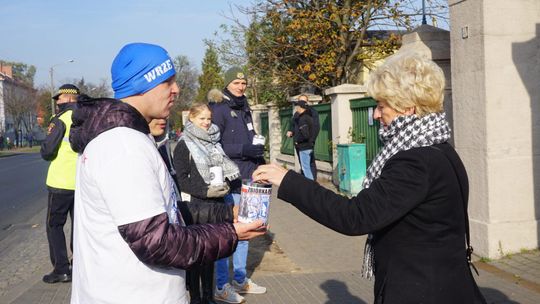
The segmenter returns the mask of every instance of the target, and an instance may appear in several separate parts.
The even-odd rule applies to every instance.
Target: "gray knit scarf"
[[[385,130],[382,126],[379,130],[379,137],[384,146],[379,152],[374,159],[367,170],[365,179],[362,184],[363,188],[368,188],[373,181],[379,177],[387,160],[400,151],[408,150],[413,148],[429,146],[436,144],[443,143],[449,140],[451,136],[451,130],[447,121],[445,113],[433,113],[420,117],[415,114],[406,116],[397,116]],[[365,245],[364,254],[364,259],[362,267],[362,276],[370,280],[374,275],[375,268],[373,246],[372,248],[373,235],[369,234]]]
[[[239,167],[227,157],[219,142],[220,136],[219,127],[213,123],[207,131],[202,129],[194,125],[192,122],[188,121],[185,126],[184,132],[179,140],[183,140],[186,144],[192,156],[198,171],[203,179],[208,184],[210,184],[210,173],[209,168],[215,166],[220,166],[223,170],[223,178],[231,181],[240,177]]]

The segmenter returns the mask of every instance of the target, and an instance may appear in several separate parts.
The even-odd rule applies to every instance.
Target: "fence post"
[[[271,102],[267,104],[268,112],[269,134],[270,158],[270,162],[277,162],[277,157],[280,153],[281,147],[281,127],[279,115],[279,109],[276,103]]]
[[[350,128],[352,128],[352,112],[350,108],[350,100],[356,98],[364,97],[366,94],[366,90],[363,85],[347,84],[344,84],[325,90],[325,95],[330,96],[331,107],[332,129],[332,146],[333,151],[332,172],[332,179],[334,184],[339,184],[339,178],[337,170],[338,161],[337,148],[336,144],[344,143],[348,143],[348,133]]]

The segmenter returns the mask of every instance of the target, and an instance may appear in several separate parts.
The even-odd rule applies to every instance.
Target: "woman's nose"
[[[373,119],[377,120],[381,117],[381,113],[378,107],[375,107],[375,109],[373,113]]]

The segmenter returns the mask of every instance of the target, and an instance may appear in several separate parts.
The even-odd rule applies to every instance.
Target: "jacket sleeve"
[[[302,125],[300,125],[299,129],[302,135],[302,142],[310,142],[311,140],[311,136],[313,127],[312,120],[310,117],[304,117],[304,118],[302,121]]]
[[[295,111],[291,119],[290,124],[288,131],[292,132],[294,134],[295,129],[296,119],[298,115],[297,111],[296,113]]]
[[[48,127],[48,133],[45,139],[41,145],[40,152],[41,155],[44,160],[51,161],[55,159],[57,155],[58,151],[66,130],[66,126],[61,120],[54,116]]]
[[[190,158],[190,152],[186,144],[183,140],[180,140],[177,145],[174,151],[173,160],[173,165],[176,171],[176,175],[179,186],[181,191],[202,199],[206,199],[208,187],[203,183],[201,183],[201,179],[196,178],[191,175],[191,166],[195,166],[194,162]]]
[[[297,132],[294,136],[294,141],[298,144],[302,143],[311,142],[311,137],[310,137],[312,125],[312,122],[310,118],[307,114],[303,114],[305,115],[300,116],[298,120]]]
[[[140,221],[119,226],[118,229],[123,238],[140,261],[146,264],[161,267],[173,267],[183,269],[188,269],[194,265],[209,264],[221,258],[229,256],[235,251],[238,240],[233,224],[229,223],[182,226],[170,224],[166,212]]]
[[[388,160],[379,178],[375,179],[367,189],[363,189],[358,195],[350,199],[344,196],[337,194],[302,176],[292,171],[287,172],[278,191],[278,197],[292,204],[302,212],[324,226],[346,235],[360,235],[374,232],[389,225],[397,220],[425,200],[429,186],[429,178],[426,164],[417,158],[399,153]]]

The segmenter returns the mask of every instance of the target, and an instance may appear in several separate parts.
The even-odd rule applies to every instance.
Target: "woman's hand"
[[[265,234],[267,230],[267,228],[262,220],[257,220],[251,223],[243,223],[237,222],[233,224],[239,240],[248,240],[261,235]]]
[[[271,183],[279,187],[283,179],[288,170],[279,165],[272,163],[273,164],[259,166],[253,173],[252,176],[253,181],[256,182]]]

